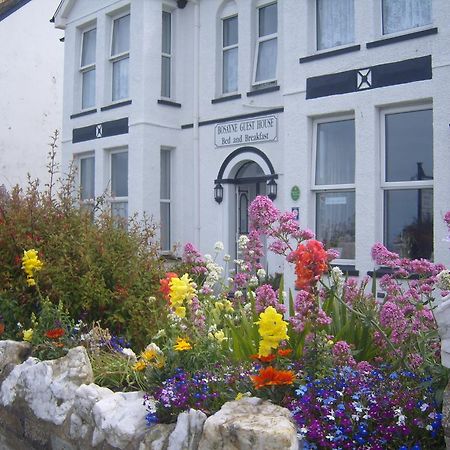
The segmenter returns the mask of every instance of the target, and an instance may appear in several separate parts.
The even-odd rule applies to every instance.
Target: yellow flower
[[[216,332],[215,332],[213,336],[219,343],[222,343],[223,341],[228,339],[225,335],[223,330],[221,330]]]
[[[31,342],[33,335],[33,329],[28,329],[23,331],[23,340],[29,342]]]
[[[227,313],[228,312],[233,312],[234,310],[233,305],[232,307],[232,302],[228,300],[224,300],[222,301],[217,301],[214,306],[218,311],[223,311]]]
[[[169,296],[171,303],[175,308],[182,305],[184,300],[190,301],[196,294],[196,290],[193,283],[192,279],[190,279],[188,274],[184,274],[181,278],[175,277],[171,278],[169,285],[170,290],[169,292]]]
[[[239,400],[243,398],[244,396],[244,394],[242,393],[238,393],[235,399],[235,400]]]
[[[184,351],[192,349],[192,347],[190,343],[185,339],[181,338],[177,338],[175,347],[173,348],[177,351]]]
[[[287,322],[283,321],[282,315],[276,312],[275,308],[269,306],[259,315],[260,319],[257,323],[259,326],[259,333],[261,337],[259,351],[259,356],[267,356],[271,353],[271,349],[276,349],[282,340],[287,340],[290,338],[287,334]]]
[[[27,276],[27,282],[28,286],[35,286],[36,284],[33,276],[35,271],[39,271],[43,268],[43,263],[39,260],[37,251],[33,249],[29,249],[31,250],[24,251],[24,254],[22,258],[22,268],[25,272]]]
[[[187,317],[186,316],[186,308],[182,306],[177,306],[175,309],[175,313],[178,317],[183,318]]]
[[[147,349],[141,353],[141,357],[145,360],[147,361],[151,361],[156,358],[157,354],[156,350],[152,349]]]
[[[137,371],[141,371],[145,370],[146,366],[146,363],[141,359],[140,358],[133,366],[133,370]]]

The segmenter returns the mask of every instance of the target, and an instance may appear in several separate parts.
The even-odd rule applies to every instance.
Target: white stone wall
[[[66,164],[77,154],[95,150],[97,171],[96,187],[98,195],[106,188],[108,176],[102,175],[108,148],[129,145],[129,212],[149,212],[159,221],[159,151],[162,146],[173,148],[172,233],[174,242],[193,241],[204,252],[211,252],[214,241],[223,240],[228,251],[232,251],[234,239],[230,213],[234,206],[233,187],[225,184],[224,201],[219,205],[213,199],[213,188],[221,163],[240,145],[215,148],[214,142],[214,123],[196,128],[195,123],[260,112],[284,106],[284,112],[277,113],[279,128],[277,141],[255,144],[271,161],[279,177],[276,204],[283,211],[299,205],[301,225],[312,229],[315,225],[315,200],[311,190],[313,133],[313,122],[317,118],[351,114],[355,119],[356,141],[356,257],[354,264],[361,276],[374,267],[369,254],[372,244],[382,240],[383,224],[381,173],[380,111],[389,108],[427,103],[433,106],[434,134],[434,197],[435,261],[450,263],[450,253],[442,240],[447,232],[442,220],[443,214],[450,209],[450,184],[446,177],[450,173],[449,138],[450,108],[448,103],[450,70],[450,4],[444,0],[433,1],[433,23],[427,28],[438,27],[438,33],[375,48],[366,49],[366,43],[382,38],[379,0],[355,2],[355,44],[362,45],[359,51],[299,64],[299,58],[314,54],[314,2],[299,2],[295,0],[278,0],[278,91],[256,96],[246,96],[250,92],[255,49],[255,8],[264,2],[236,0],[234,7],[239,13],[239,99],[213,104],[220,92],[220,33],[218,29],[223,2],[218,0],[189,1],[185,9],[177,9],[174,2],[132,0],[131,5],[130,97],[132,105],[101,112],[100,108],[110,104],[108,89],[100,89],[108,82],[105,53],[109,40],[104,24],[109,18],[105,15],[131,3],[125,0],[117,2],[102,0],[93,4],[85,0],[78,0],[75,7],[57,22],[57,26],[66,27],[65,59],[64,160]],[[358,92],[306,100],[306,78],[410,59],[432,54],[433,79]],[[80,112],[72,100],[81,96],[76,86],[78,47],[77,27],[95,19],[98,27],[98,93],[96,114],[70,119],[70,115]],[[182,104],[181,109],[159,104],[160,95],[161,3],[173,9],[174,30],[175,102]],[[130,134],[71,144],[72,129],[129,116]],[[292,185],[300,186],[301,196],[298,202],[291,201],[290,192]],[[269,259],[269,270],[279,270],[280,259]],[[243,155],[227,168],[231,171],[240,161],[251,159],[253,155]],[[188,124],[195,124],[192,128],[180,128]],[[200,36],[196,42],[196,28]]]
[[[60,0],[32,0],[0,22],[0,57],[2,62],[0,66],[0,185],[4,184],[7,189],[18,183],[25,185],[28,173],[45,183],[48,176],[46,166],[47,162],[48,144],[55,130],[61,131],[62,123],[63,44],[58,40],[64,35],[60,30],[56,30],[50,22]]]

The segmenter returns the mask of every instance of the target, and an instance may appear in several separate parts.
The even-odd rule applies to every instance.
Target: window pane
[[[273,39],[265,41],[259,43],[258,56],[256,76],[256,82],[267,80],[272,80],[276,78],[277,50],[277,39]]]
[[[82,73],[82,109],[91,107],[95,105],[95,95],[96,91],[95,86],[95,74],[96,72],[94,68],[90,70]]]
[[[326,248],[337,248],[342,259],[354,259],[355,255],[355,192],[326,192],[317,194],[316,202],[316,231],[317,239],[323,242]]]
[[[170,251],[170,203],[161,202],[160,205],[161,229],[160,228],[161,248],[164,251]]]
[[[318,124],[317,129],[316,171],[316,176],[315,183],[318,185],[343,184],[349,184],[354,183],[355,165],[355,133],[354,120],[345,120]]]
[[[130,43],[130,15],[127,15],[118,19],[114,20],[113,25],[112,53],[110,54],[113,56],[125,52],[129,51]]]
[[[171,181],[171,173],[170,158],[171,154],[170,151],[162,150],[161,153],[161,164],[160,169],[161,167],[160,190],[160,198],[162,199],[169,200],[171,197],[170,189]]]
[[[162,52],[167,54],[171,54],[171,13],[164,11],[162,13]]]
[[[128,72],[129,58],[124,58],[113,63],[113,84],[112,99],[113,101],[129,97],[128,96]]]
[[[124,197],[128,196],[128,152],[122,152],[120,153],[115,153],[111,154],[111,192],[112,196],[117,197]]]
[[[171,58],[164,56],[162,56],[161,67],[161,96],[164,97],[170,98],[171,94]]]
[[[413,190],[387,190],[384,197],[385,205],[384,228],[385,226],[385,243],[388,249],[400,254],[401,257],[433,259],[433,189],[415,189]]]
[[[270,5],[259,9],[259,35],[260,37],[272,34],[277,32],[277,3]]]
[[[383,0],[383,33],[387,34],[422,26],[432,23],[431,13],[432,7],[432,0]]]
[[[91,64],[94,64],[96,59],[96,29],[94,29],[83,33],[82,50],[81,67]]]
[[[385,119],[386,145],[386,181],[404,181],[427,180],[433,178],[433,127],[432,110],[425,110],[386,115]]]
[[[235,92],[238,88],[238,49],[237,47],[224,51],[223,56],[223,93]]]
[[[95,157],[90,157],[88,158],[82,158],[80,161],[80,194],[81,200],[93,199],[95,196]]]
[[[236,16],[223,20],[223,47],[234,45],[238,44],[238,17]]]
[[[354,0],[317,0],[317,46],[319,50],[342,45],[354,42]]]
[[[113,202],[111,205],[111,213],[113,217],[127,219],[128,215],[128,203],[126,202]]]

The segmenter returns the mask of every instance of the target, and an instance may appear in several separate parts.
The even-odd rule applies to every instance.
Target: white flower
[[[224,244],[220,241],[219,241],[214,244],[214,249],[216,252],[220,252],[224,250]]]
[[[205,254],[204,257],[205,261],[208,262],[212,262],[213,260],[212,256],[209,254]]]
[[[137,359],[136,355],[132,349],[130,348],[123,348],[122,351],[122,353],[132,360],[136,360]]]
[[[227,262],[231,260],[231,256],[229,254],[225,254],[223,257],[223,259],[226,263]]]
[[[260,268],[257,272],[257,276],[261,279],[262,278],[263,280],[266,276],[266,271],[264,269]]]
[[[238,290],[236,292],[235,290],[234,296],[235,298],[239,298],[243,297],[243,295],[242,291]]]
[[[422,412],[426,411],[429,405],[426,403],[425,403],[421,405],[420,409]]]
[[[442,270],[436,277],[437,281],[437,285],[440,289],[445,290],[450,290],[450,270]]]
[[[152,296],[151,295],[148,299],[149,304],[150,303],[154,303],[156,301],[156,297]]]
[[[253,287],[257,286],[259,282],[257,277],[256,276],[252,276],[249,281],[249,286]]]
[[[249,238],[245,235],[241,235],[238,239],[238,246],[241,250],[246,248],[249,241]]]

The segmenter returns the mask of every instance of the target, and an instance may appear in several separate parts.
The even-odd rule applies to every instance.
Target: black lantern
[[[187,0],[177,0],[177,4],[178,8],[182,9],[186,6],[187,2]]]
[[[220,183],[216,183],[215,187],[214,188],[214,198],[216,202],[220,204],[222,202],[223,198],[223,187]]]
[[[271,179],[267,184],[267,195],[273,202],[277,196],[277,184],[274,179]]]

